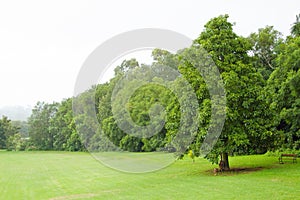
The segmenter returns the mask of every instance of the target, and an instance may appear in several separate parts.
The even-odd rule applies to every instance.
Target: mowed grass
[[[297,164],[292,164],[291,160],[283,164],[278,164],[277,157],[268,157],[263,155],[230,157],[231,168],[251,168],[258,169],[257,171],[245,170],[214,175],[212,171],[216,166],[201,158],[196,159],[195,164],[188,158],[177,161],[170,166],[156,172],[135,174],[126,173],[117,171],[104,166],[87,153],[55,152],[10,152],[0,151],[0,200],[28,199],[32,200],[49,199],[53,200],[76,199],[195,199],[300,199],[300,158]]]

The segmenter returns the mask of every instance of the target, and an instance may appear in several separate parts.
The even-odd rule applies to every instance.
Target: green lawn
[[[205,159],[197,159],[194,164],[189,158],[181,160],[162,170],[150,173],[132,174],[121,172],[105,167],[93,158],[90,154],[86,153],[52,152],[10,152],[0,151],[0,199],[6,200],[23,199],[37,200],[42,199],[60,200],[67,199],[159,199],[300,199],[300,158],[297,164],[287,163],[282,165],[278,164],[277,157],[269,157],[261,155],[257,156],[242,156],[230,158],[231,167],[236,168],[257,168],[261,170],[249,172],[244,171],[223,173],[216,176],[212,173],[212,169],[217,166],[209,164]]]

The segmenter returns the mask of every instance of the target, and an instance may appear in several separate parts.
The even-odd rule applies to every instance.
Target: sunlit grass
[[[136,153],[132,152],[103,152],[101,153],[93,153],[92,155],[103,164],[113,169],[119,170],[124,172],[139,173],[150,172],[158,170],[168,166],[174,162],[176,157],[173,153],[153,152]]]

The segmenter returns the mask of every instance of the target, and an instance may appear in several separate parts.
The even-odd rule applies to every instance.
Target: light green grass
[[[94,153],[92,154],[94,158],[95,158],[105,165],[110,167],[110,168],[125,172],[138,173],[152,172],[168,166],[174,162],[175,158],[174,153],[152,152],[137,153],[129,152],[103,152],[101,153]]]
[[[216,166],[209,163],[203,159],[196,159],[196,163],[192,163],[191,159],[186,159],[178,161],[168,167],[158,171],[144,174],[130,174],[113,170],[104,166],[94,159],[90,154],[86,153],[52,152],[6,152],[0,151],[0,200],[28,199],[32,200],[47,199],[57,200],[68,199],[186,199],[300,199],[300,159],[296,165],[289,162],[282,165],[278,164],[277,157],[257,156],[242,156],[230,158],[231,167],[247,168],[250,167],[263,167],[263,170],[248,173],[240,172],[232,172],[214,176],[211,171]]]

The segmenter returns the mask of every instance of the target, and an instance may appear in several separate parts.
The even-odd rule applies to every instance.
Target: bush
[[[269,151],[266,153],[264,154],[267,156],[277,156],[277,157],[281,155],[282,154],[297,154],[299,158],[300,156],[300,150],[291,149],[287,148],[288,149],[279,149],[275,151]]]

